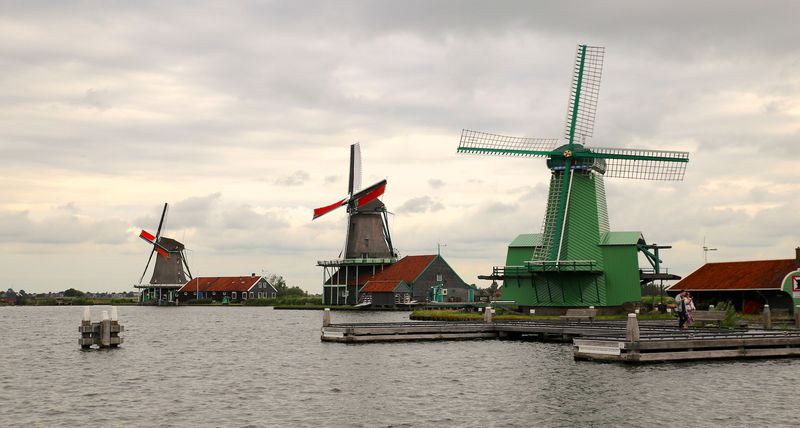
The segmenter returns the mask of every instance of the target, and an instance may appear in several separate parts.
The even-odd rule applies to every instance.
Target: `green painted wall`
[[[783,284],[783,291],[787,292],[789,295],[793,297],[793,306],[800,305],[800,293],[794,294],[797,293],[793,291],[793,276],[800,276],[800,270],[798,270],[788,274]]]
[[[607,292],[608,293],[607,304],[612,306],[622,304],[626,302],[641,301],[641,291],[639,279],[638,262],[638,251],[636,245],[615,245],[601,247],[604,253],[605,263],[605,275],[609,286]]]

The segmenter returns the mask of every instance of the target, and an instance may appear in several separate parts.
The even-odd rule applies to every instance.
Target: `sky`
[[[704,263],[703,242],[717,251],[707,253],[710,261],[792,258],[800,240],[800,49],[796,39],[800,4],[792,1],[658,2],[318,1],[0,2],[0,256],[0,288],[41,292],[75,288],[87,291],[133,291],[151,248],[137,236],[142,228],[154,232],[164,202],[171,204],[164,234],[185,243],[192,274],[204,276],[275,274],[312,293],[321,292],[322,272],[315,261],[337,258],[344,242],[345,211],[341,209],[312,222],[312,209],[341,199],[346,194],[349,144],[361,142],[364,185],[387,178],[385,197],[394,243],[401,255],[441,253],[466,282],[489,286],[475,277],[504,262],[507,244],[518,234],[540,232],[549,176],[544,160],[462,155],[455,153],[462,128],[515,136],[562,138],[575,45],[605,46],[606,54],[592,146],[690,151],[685,180],[676,183],[607,178],[606,187],[612,231],[641,231],[648,242],[672,246],[662,257],[670,272],[685,276]]]

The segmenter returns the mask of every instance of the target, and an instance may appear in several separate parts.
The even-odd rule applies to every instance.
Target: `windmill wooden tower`
[[[640,232],[610,232],[603,177],[655,180],[682,180],[689,157],[688,152],[615,148],[591,147],[586,145],[587,138],[592,136],[605,48],[579,45],[576,54],[564,136],[565,140],[513,137],[463,130],[458,153],[545,158],[551,177],[546,211],[540,234],[522,234],[510,244],[505,267],[495,267],[492,274],[481,279],[504,279],[503,300],[516,300],[522,306],[616,306],[628,301],[641,301],[640,282],[665,277],[660,268],[658,249],[669,247],[646,244]],[[647,277],[641,276],[638,264],[638,251],[642,251],[656,270]]]
[[[385,192],[387,180],[380,181],[362,190],[361,185],[361,163],[360,144],[351,144],[348,189],[347,196],[332,204],[314,210],[313,220],[342,206],[347,206],[347,223],[345,244],[339,259],[334,260],[318,261],[317,265],[323,267],[323,304],[356,304],[358,300],[358,293],[368,277],[398,260],[392,244],[388,223],[387,211],[384,204],[377,198]]]
[[[138,236],[153,246],[151,252],[139,282],[134,287],[141,289],[140,304],[177,304],[177,292],[188,280],[192,279],[185,253],[185,247],[181,242],[161,235],[169,205],[165,203],[155,236],[144,230]],[[154,253],[158,253],[154,266],[151,279],[147,285],[142,283],[153,257]]]

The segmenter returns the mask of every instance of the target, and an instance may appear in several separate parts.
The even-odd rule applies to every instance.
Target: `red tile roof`
[[[673,291],[684,289],[689,290],[729,290],[752,289],[782,289],[782,282],[787,274],[799,269],[795,259],[751,261],[712,263],[707,263],[677,283],[667,289]]]
[[[178,292],[193,292],[197,290],[199,281],[199,291],[203,292],[210,291],[246,291],[253,287],[262,277],[258,276],[244,276],[240,277],[202,277],[194,278],[182,287]]]
[[[404,281],[409,285],[413,284],[414,280],[426,269],[437,256],[435,255],[421,255],[417,256],[407,256],[376,274],[368,281],[400,280]]]
[[[361,292],[392,292],[401,284],[408,288],[408,286],[401,280],[371,280],[362,288]],[[404,290],[409,292],[410,290]]]

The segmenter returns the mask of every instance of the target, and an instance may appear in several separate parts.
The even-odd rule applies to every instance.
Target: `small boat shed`
[[[694,296],[696,305],[703,309],[709,305],[715,305],[720,302],[731,302],[737,310],[745,314],[760,313],[765,303],[769,304],[772,311],[787,312],[791,313],[796,305],[800,305],[800,247],[797,247],[794,259],[767,260],[707,263],[677,283],[668,288],[667,293],[673,296],[681,290],[686,290]]]

